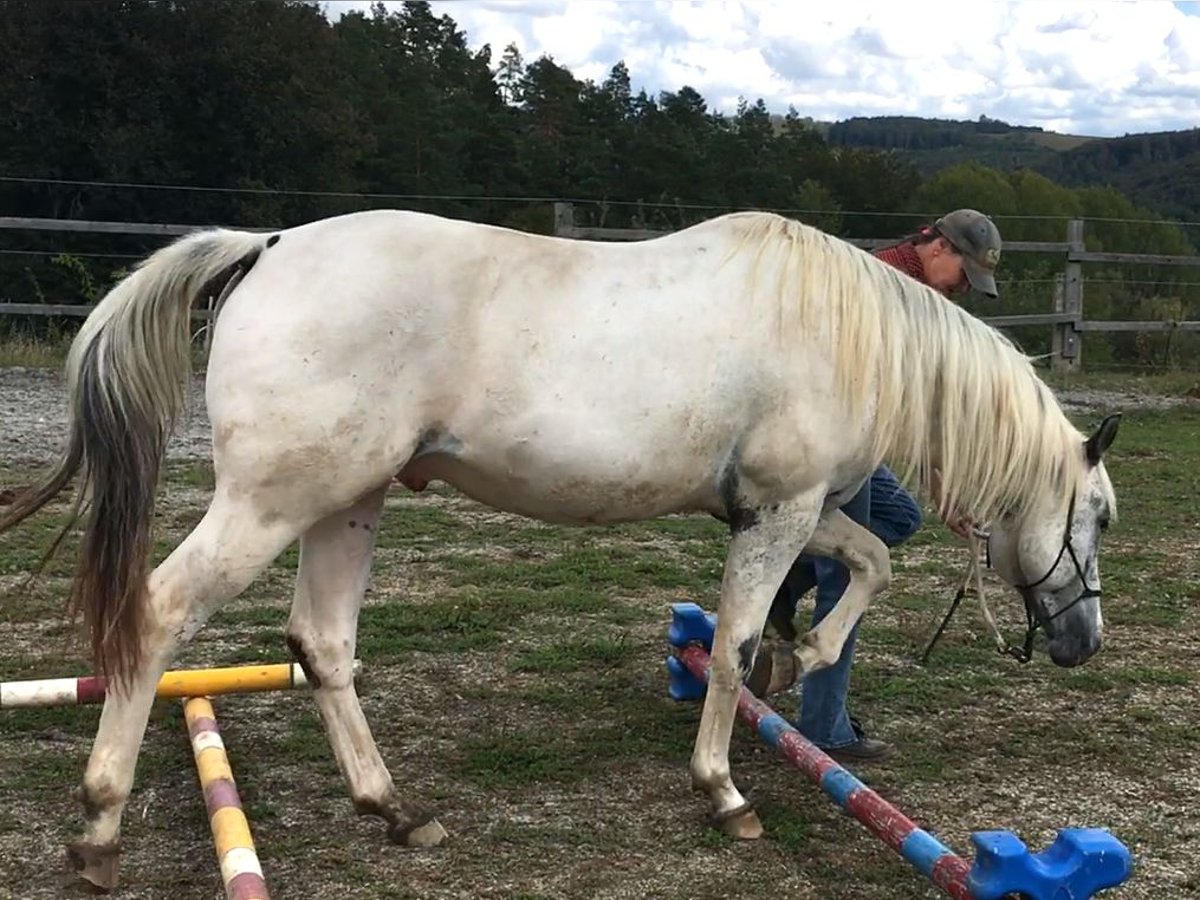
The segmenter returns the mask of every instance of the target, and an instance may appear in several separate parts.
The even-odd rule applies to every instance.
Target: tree
[[[504,102],[490,67],[490,47],[472,53],[463,34],[448,16],[435,16],[427,3],[407,3],[394,13],[377,3],[368,15],[353,12],[342,17],[334,28],[341,48],[342,69],[348,74],[350,99],[355,109],[366,141],[356,172],[358,182],[373,191],[410,195],[409,205],[462,215],[472,213],[494,218],[498,213],[489,202],[447,201],[434,204],[419,198],[439,196],[485,196],[509,192],[516,181],[514,115]]]
[[[522,56],[515,44],[511,43],[506,46],[496,73],[496,79],[502,98],[507,105],[519,105],[523,99],[521,85],[524,75],[524,64]]]

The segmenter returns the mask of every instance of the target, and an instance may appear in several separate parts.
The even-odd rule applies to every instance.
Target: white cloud
[[[1092,135],[1197,127],[1200,117],[1200,8],[1151,0],[923,0],[919,8],[878,0],[840,0],[802,5],[794,0],[570,0],[433,0],[434,12],[452,17],[474,47],[489,43],[496,59],[507,43],[515,42],[527,62],[546,54],[581,78],[601,80],[618,60],[626,62],[635,90],[675,91],[686,85],[698,91],[712,108],[732,112],[739,98],[762,99],[772,111],[783,112],[792,104],[802,114],[824,119],[893,114],[970,118],[985,114],[1012,122]],[[329,1],[330,15],[369,3]]]

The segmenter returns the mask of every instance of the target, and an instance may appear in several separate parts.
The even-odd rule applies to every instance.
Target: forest
[[[1059,134],[1034,126],[1016,126],[983,116],[976,121],[929,119],[906,116],[855,117],[824,126],[825,138],[836,145],[889,150],[924,174],[932,174],[945,167],[969,160],[1006,171],[1029,169],[1070,187],[1109,186],[1117,188],[1133,202],[1163,217],[1194,221],[1200,218],[1200,127],[1187,130],[1132,134],[1109,138]]]
[[[735,208],[779,210],[843,237],[901,237],[943,211],[969,205],[994,216],[1005,240],[1062,241],[1068,218],[1085,218],[1088,248],[1171,254],[1193,254],[1200,232],[1174,224],[1101,177],[1120,155],[1088,150],[1092,183],[1027,167],[1004,168],[968,158],[928,172],[913,164],[879,129],[815,123],[801,110],[769,110],[762,99],[745,98],[734,113],[722,113],[691,87],[649,95],[621,62],[598,82],[579,78],[548,56],[526,59],[518,46],[474,48],[456,21],[420,2],[331,17],[315,1],[279,0],[0,0],[0,123],[0,209],[7,216],[272,228],[368,207],[413,208],[535,231],[551,231],[553,200],[574,200],[580,223],[671,229]],[[88,303],[161,238],[0,229],[0,302]],[[1172,317],[1196,302],[1194,269],[1123,266],[1119,271],[1089,270],[1088,317]],[[1006,312],[1049,310],[1050,285],[1064,264],[1058,255],[1010,253],[1001,262]],[[984,119],[975,124],[982,139],[1038,137],[1039,130]],[[909,148],[942,148],[947,138],[930,124],[906,138]]]

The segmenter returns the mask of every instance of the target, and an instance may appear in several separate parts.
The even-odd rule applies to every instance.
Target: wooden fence
[[[1086,319],[1083,313],[1083,263],[1133,263],[1200,267],[1200,257],[1087,251],[1084,242],[1084,220],[1068,220],[1065,241],[1057,242],[1005,241],[1004,252],[1062,253],[1065,265],[1052,293],[1048,313],[980,317],[997,327],[1047,325],[1052,327],[1051,366],[1056,371],[1076,371],[1082,359],[1082,335],[1087,332],[1151,332],[1200,331],[1200,320],[1119,321]],[[155,236],[165,238],[180,236],[210,226],[14,217],[0,217],[0,230],[75,232]],[[573,204],[565,202],[554,203],[554,234],[568,238],[606,240],[642,240],[660,236],[668,232],[655,230],[585,227],[577,226]],[[93,307],[84,305],[0,303],[0,315],[86,316]],[[893,243],[894,238],[847,239],[866,250]],[[211,308],[194,310],[192,317],[207,321],[213,315]],[[266,232],[274,229],[256,227],[243,230]]]

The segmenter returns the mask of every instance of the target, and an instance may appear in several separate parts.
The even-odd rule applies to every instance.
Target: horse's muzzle
[[[1048,642],[1048,652],[1053,664],[1065,668],[1076,667],[1086,662],[1101,649],[1102,639],[1098,633],[1084,635],[1068,634],[1057,635]]]

